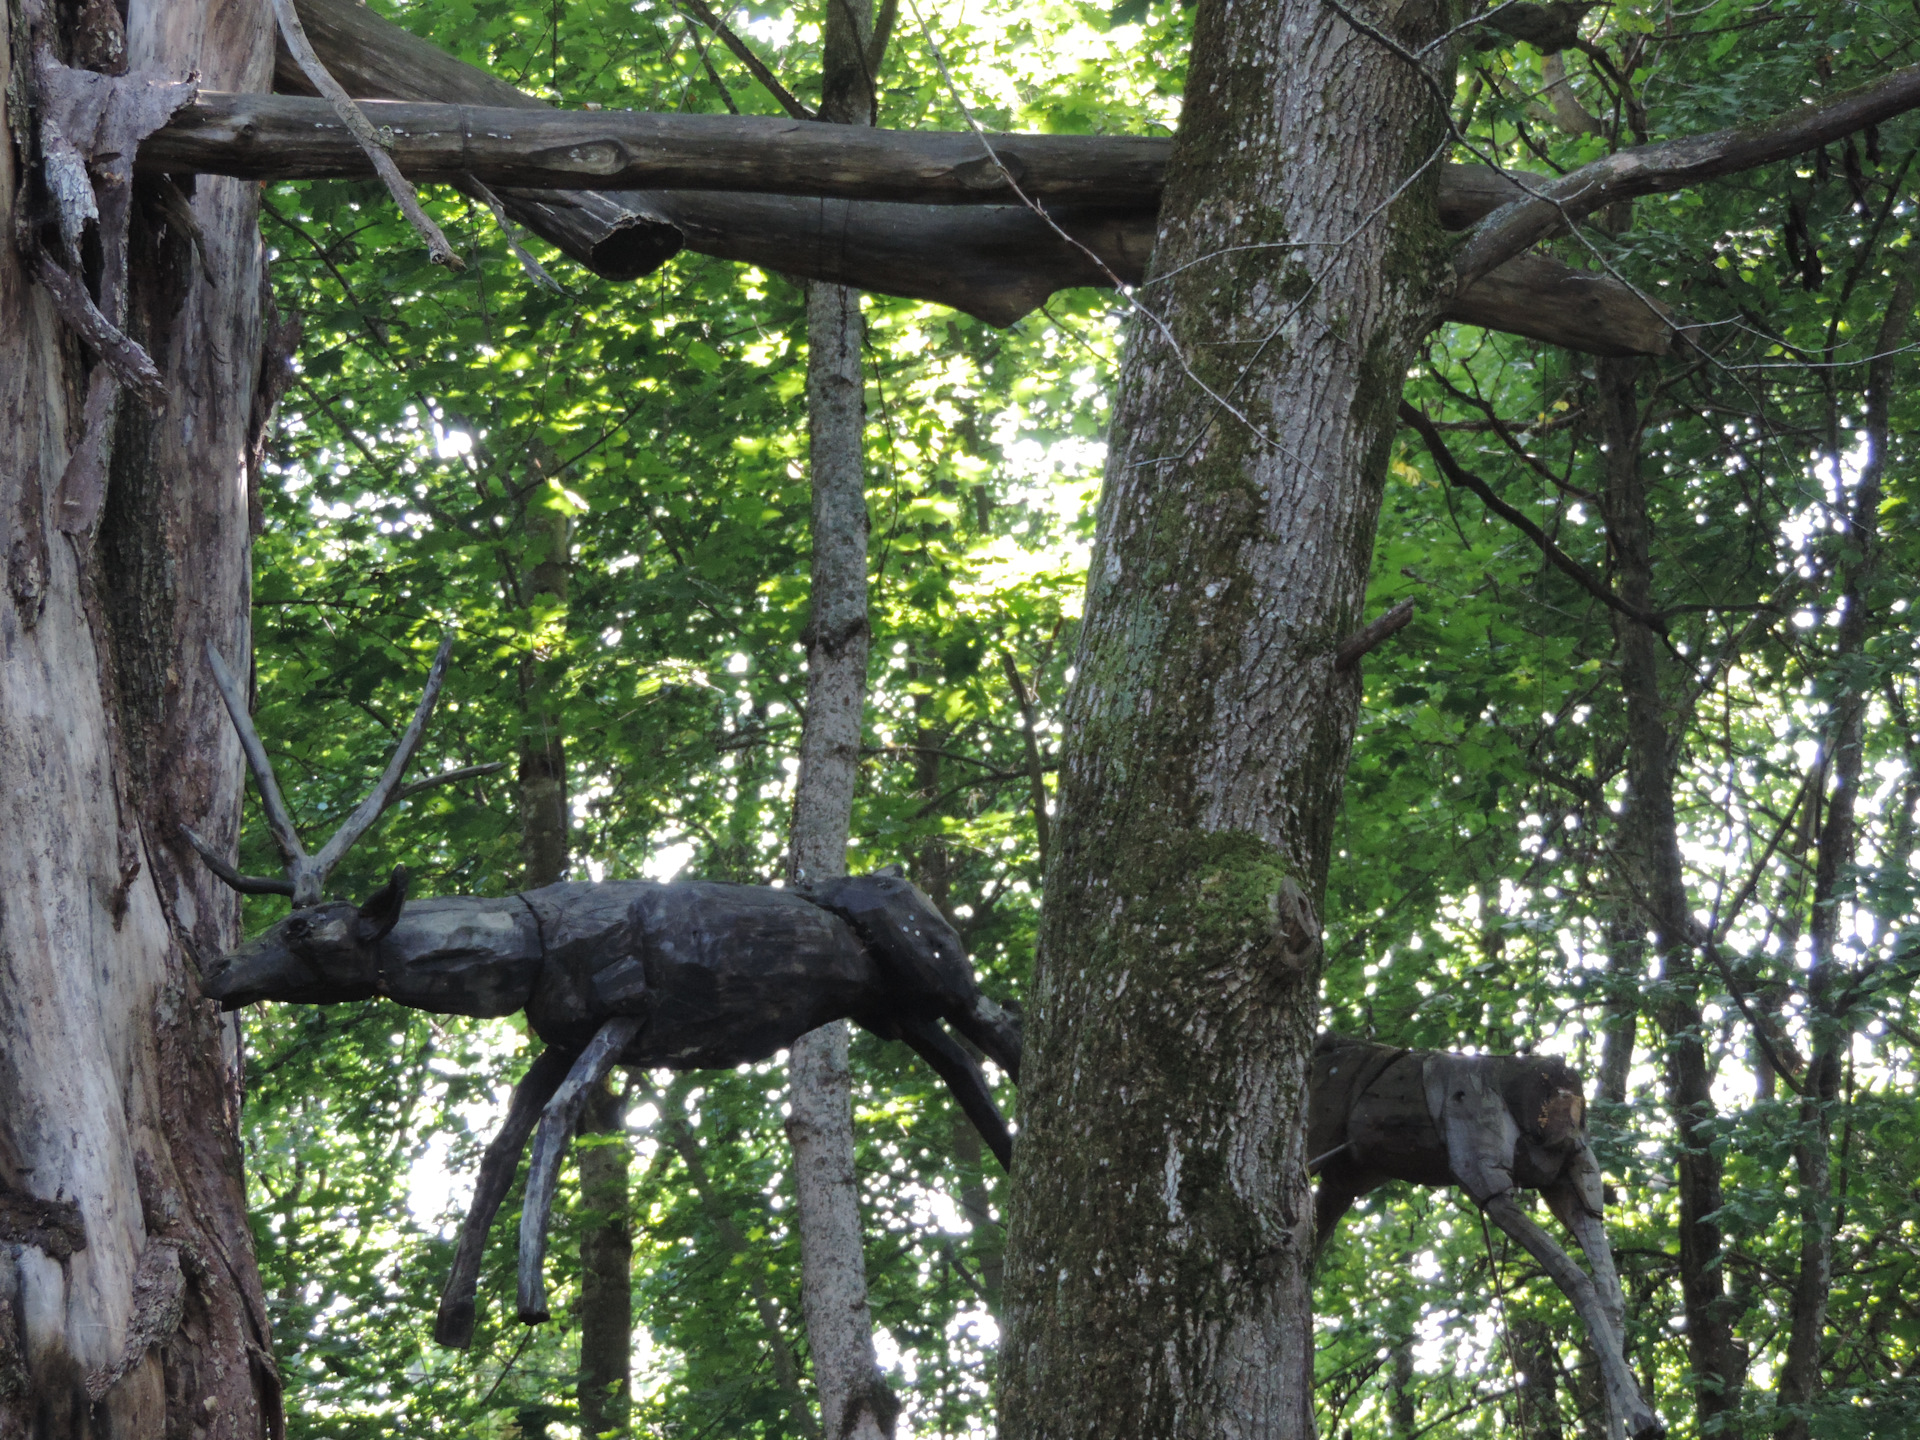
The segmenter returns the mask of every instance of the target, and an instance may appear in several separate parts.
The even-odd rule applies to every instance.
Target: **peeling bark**
[[[0,770],[15,778],[0,801],[0,1095],[0,1178],[20,1194],[74,1204],[87,1244],[62,1260],[25,1245],[0,1270],[0,1315],[22,1317],[20,1334],[0,1336],[0,1433],[254,1437],[280,1432],[279,1389],[246,1217],[237,1143],[234,1033],[198,995],[187,946],[217,954],[238,940],[237,903],[175,836],[185,821],[231,846],[242,792],[238,750],[198,653],[209,638],[233,654],[247,639],[246,430],[260,352],[261,253],[251,184],[207,178],[171,218],[144,184],[133,188],[126,297],[100,296],[152,361],[165,389],[163,413],[121,406],[97,512],[62,534],[56,489],[82,430],[90,364],[10,245],[0,251],[0,502],[8,583],[0,597]],[[55,57],[257,90],[272,74],[271,22],[258,4],[135,3],[122,34],[96,9],[86,53]],[[0,135],[0,229],[57,244],[50,216],[16,211],[36,192],[21,187],[15,156],[37,154],[33,135]],[[14,94],[35,22],[0,36],[0,87]]]

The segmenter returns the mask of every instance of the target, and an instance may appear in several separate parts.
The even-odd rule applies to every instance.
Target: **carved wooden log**
[[[991,160],[980,139],[969,133],[892,131],[756,115],[701,115],[490,107],[461,104],[366,101],[361,106],[390,156],[407,178],[459,182],[472,177],[496,188],[737,191],[947,205],[1020,204],[1004,169],[1032,199],[1148,211],[1157,208],[1170,141],[1142,137],[993,135]],[[331,177],[373,173],[360,144],[326,101],[296,96],[204,93],[143,145],[138,163],[154,171],[220,173],[255,179]]]

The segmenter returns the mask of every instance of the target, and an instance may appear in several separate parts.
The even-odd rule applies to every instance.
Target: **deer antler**
[[[399,784],[417,749],[442,686],[453,643],[450,633],[439,647],[420,703],[378,782],[316,855],[309,855],[301,841],[237,681],[210,639],[206,655],[265,807],[270,830],[286,862],[287,878],[248,877],[228,865],[203,838],[183,824],[183,833],[211,870],[231,887],[243,894],[286,894],[298,908],[318,904],[325,879],[347,851],[393,802],[432,786],[504,769],[503,762],[466,767],[403,786]]]

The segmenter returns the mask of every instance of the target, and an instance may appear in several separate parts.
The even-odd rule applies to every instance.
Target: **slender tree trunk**
[[[580,1185],[580,1351],[575,1393],[583,1435],[625,1434],[627,1426],[632,1344],[632,1245],[628,1198],[630,1151],[626,1138],[625,1109],[617,1092],[605,1081],[588,1098],[579,1123],[577,1153]],[[565,680],[564,660],[536,648],[521,660],[519,675],[522,722],[518,771],[524,889],[537,889],[565,879],[571,860],[564,729],[557,689]],[[525,510],[522,527],[529,551],[522,599],[535,608],[566,605],[571,584],[570,521],[562,511],[536,506]]]
[[[1870,694],[1865,683],[1845,681],[1860,662],[1871,627],[1871,597],[1879,553],[1879,521],[1895,360],[1904,339],[1914,301],[1914,273],[1909,268],[1896,283],[1872,354],[1866,403],[1868,450],[1847,522],[1842,592],[1843,607],[1832,664],[1844,687],[1834,701],[1828,743],[1830,787],[1819,837],[1810,925],[1811,959],[1806,983],[1813,1027],[1814,1051],[1800,1108],[1800,1136],[1795,1153],[1801,1216],[1801,1239],[1786,1358],[1777,1387],[1782,1417],[1775,1440],[1809,1440],[1811,1406],[1822,1390],[1821,1355],[1833,1278],[1835,1213],[1831,1174],[1832,1112],[1839,1097],[1842,1066],[1851,1045],[1853,1027],[1835,1007],[1835,984],[1842,980],[1841,908],[1854,894],[1848,871],[1854,859],[1865,725]]]
[[[843,875],[859,761],[870,636],[867,608],[868,515],[865,501],[863,333],[858,291],[814,282],[808,286],[808,398],[813,507],[807,702],[790,846],[790,881],[803,886]],[[824,1431],[829,1440],[874,1440],[893,1435],[899,1407],[876,1365],[868,1300],[852,1119],[848,1024],[842,1020],[803,1037],[791,1048],[789,1134],[794,1156],[797,1222],[802,1247],[803,1302]],[[821,119],[844,124],[871,124],[874,95],[866,50],[871,38],[871,0],[829,0],[825,15]]]
[[[564,679],[564,663],[536,649],[521,659],[519,674],[522,720],[518,768],[524,888],[534,889],[565,879],[571,861],[564,735],[554,688]],[[529,508],[522,524],[530,553],[522,601],[536,605],[566,604],[570,578],[570,524],[566,514],[554,509]]]
[[[630,1150],[627,1140],[625,1107],[619,1095],[604,1083],[590,1095],[580,1126],[579,1162],[582,1213],[580,1326],[581,1334],[577,1395],[582,1435],[627,1434],[632,1344],[632,1244],[628,1189]]]
[[[1305,1064],[1317,1010],[1320,898],[1361,685],[1334,665],[1335,650],[1360,624],[1373,535],[1405,366],[1444,272],[1431,167],[1445,118],[1422,76],[1379,40],[1356,33],[1323,0],[1202,0],[1153,267],[1142,297],[1167,326],[1135,318],[1118,390],[1066,735],[1020,1098],[1002,1383],[1003,1436],[1304,1440],[1311,1435],[1310,1210],[1304,1151]],[[1447,8],[1412,3],[1381,19],[1400,44],[1422,49],[1452,18]],[[1429,61],[1441,93],[1452,93],[1445,46]]]
[[[1666,1095],[1677,1131],[1680,1276],[1700,1430],[1713,1435],[1722,1417],[1737,1405],[1745,1371],[1745,1359],[1735,1339],[1722,1268],[1722,1236],[1712,1216],[1720,1209],[1722,1162],[1711,1148],[1716,1112],[1692,938],[1693,925],[1681,860],[1673,788],[1677,752],[1663,695],[1660,640],[1646,625],[1616,614],[1614,622],[1627,710],[1627,798],[1619,823],[1629,889],[1651,922],[1666,995],[1654,1013],[1665,1040]],[[1648,507],[1639,458],[1639,414],[1634,387],[1638,361],[1598,361],[1598,379],[1608,451],[1606,519],[1621,598],[1643,612],[1654,610]]]
[[[1563,1440],[1564,1433],[1558,1397],[1557,1347],[1551,1326],[1533,1316],[1510,1321],[1508,1332],[1514,1363],[1523,1376],[1515,1400],[1515,1429],[1522,1440]]]
[[[150,352],[166,385],[164,411],[124,397],[101,492],[62,489],[69,460],[86,433],[80,406],[96,361],[65,329],[23,264],[16,240],[60,248],[41,185],[15,167],[38,159],[32,79],[33,5],[14,6],[0,33],[0,233],[0,497],[0,927],[0,1343],[0,1436],[271,1435],[281,1431],[279,1386],[247,1222],[237,1138],[238,1030],[199,997],[189,948],[213,955],[238,940],[238,906],[178,836],[181,821],[230,846],[242,796],[239,752],[203,659],[208,640],[235,658],[248,650],[248,419],[261,361],[262,265],[253,184],[204,179],[178,205],[143,184],[134,195],[124,326]],[[223,89],[265,89],[272,69],[272,28],[263,5],[133,2],[124,28],[111,6],[82,26],[77,6],[55,5],[39,34],[59,60],[104,70],[153,69]]]
[[[698,1142],[685,1118],[684,1108],[663,1104],[661,1123],[667,1138],[681,1158],[710,1225],[730,1252],[742,1261],[747,1284],[765,1335],[768,1352],[797,1435],[818,1435],[818,1425],[801,1381],[783,1310],[767,1282],[765,1260],[734,1221],[726,1203],[713,1186]]]

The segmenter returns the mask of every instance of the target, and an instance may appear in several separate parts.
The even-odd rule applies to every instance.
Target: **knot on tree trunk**
[[[866,615],[862,614],[837,624],[810,623],[803,632],[802,642],[810,653],[817,649],[829,658],[839,658],[857,644],[865,644],[870,638],[870,629]]]

